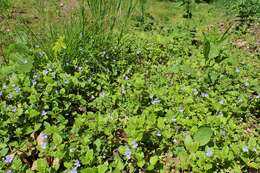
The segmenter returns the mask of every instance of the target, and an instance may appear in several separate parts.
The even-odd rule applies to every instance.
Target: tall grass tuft
[[[90,30],[92,30],[93,34],[102,34],[102,37],[110,37],[113,32],[119,33],[119,40],[122,35],[122,33],[126,30],[129,19],[133,13],[134,10],[137,4],[138,0],[88,0],[84,0],[80,3],[81,6],[81,10],[85,10],[86,19],[85,22],[87,22]]]

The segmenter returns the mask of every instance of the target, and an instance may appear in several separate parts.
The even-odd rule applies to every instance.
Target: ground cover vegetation
[[[255,173],[260,171],[260,144],[259,61],[260,34],[259,23],[260,2],[256,0],[177,0],[52,0],[45,1],[24,0],[0,0],[0,159],[0,172],[13,173],[30,172],[113,173],[142,173],[157,172],[164,173],[199,172],[230,172],[234,173],[247,172]]]

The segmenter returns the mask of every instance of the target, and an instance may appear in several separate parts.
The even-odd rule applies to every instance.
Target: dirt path
[[[77,0],[61,0],[60,3],[62,14],[63,16],[67,16],[73,12],[77,5]]]

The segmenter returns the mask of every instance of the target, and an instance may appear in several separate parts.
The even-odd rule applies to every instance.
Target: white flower
[[[237,72],[235,73],[240,73],[240,69],[237,67],[235,71]]]

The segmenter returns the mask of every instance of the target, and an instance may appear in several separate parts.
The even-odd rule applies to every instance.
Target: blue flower
[[[44,70],[43,73],[45,75],[46,75],[50,72],[48,70]]]
[[[74,164],[75,167],[73,168],[79,168],[81,165],[79,160],[76,160]]]
[[[172,119],[173,124],[174,123],[178,120],[174,117]]]
[[[13,97],[13,95],[12,94],[8,94],[8,99],[12,99]]]
[[[47,113],[44,109],[41,113],[42,117],[43,116],[47,115]]]
[[[248,87],[249,86],[249,82],[246,81],[244,84],[245,87]]]
[[[78,172],[76,167],[74,167],[71,171],[71,173],[77,173]]]
[[[16,94],[17,93],[19,93],[21,89],[17,86],[18,87],[15,87]]]
[[[131,153],[132,155],[130,148],[129,150],[128,146],[124,154],[124,155],[128,160],[131,159]]]
[[[192,89],[192,93],[195,95],[198,95],[198,90],[196,89]]]
[[[32,84],[33,86],[37,84],[37,81],[36,80],[32,80]]]
[[[12,113],[13,111],[15,113],[17,110],[16,106],[15,108],[14,106],[12,109]]]
[[[208,97],[209,96],[208,93],[201,93],[201,96],[204,97]]]
[[[8,173],[13,173],[13,171],[9,169],[5,172]]]
[[[157,131],[156,134],[156,136],[160,137],[161,136],[161,132],[159,131]]]
[[[35,73],[33,76],[34,79],[37,79],[38,77],[37,73],[36,75]]]
[[[126,80],[129,80],[129,77],[127,76],[126,75],[124,79]]]
[[[245,146],[242,148],[243,152],[247,152],[245,153],[249,152],[249,150],[248,146]]]
[[[184,112],[184,109],[181,105],[179,108],[179,112],[182,112],[180,113]]]
[[[213,156],[213,151],[211,149],[207,149],[207,151],[205,153],[206,156],[209,157]]]
[[[2,93],[4,92],[0,91],[0,97],[4,94]]]
[[[159,104],[160,103],[160,99],[156,98],[154,99],[150,102],[154,105],[155,104]]]
[[[43,142],[41,145],[42,149],[46,149],[47,147],[48,142],[47,144],[47,142]]]
[[[218,102],[222,105],[226,102],[224,101],[226,100],[222,99]]]
[[[69,84],[69,80],[65,80],[64,83],[65,84]]]
[[[44,140],[47,140],[48,139],[48,135],[44,133],[43,132],[42,136]]]
[[[135,140],[131,142],[132,147],[135,149],[138,147],[138,144]]]
[[[12,163],[13,160],[13,156],[11,155],[7,155],[6,157],[5,155],[4,161],[7,165],[8,164]]]

